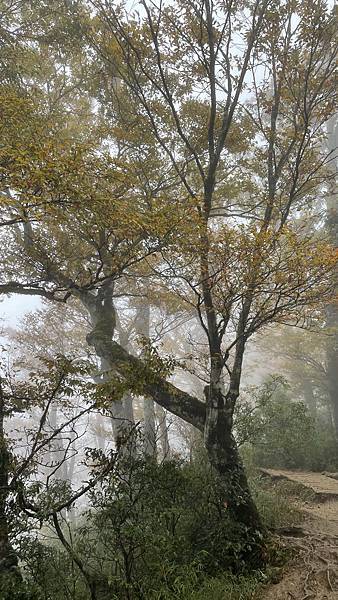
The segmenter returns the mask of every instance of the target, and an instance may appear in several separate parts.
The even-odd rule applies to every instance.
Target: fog
[[[335,599],[338,587],[336,542],[338,538],[338,381],[337,54],[337,12],[331,2],[170,0],[135,3],[98,0],[0,0],[0,338],[0,600],[204,600]]]

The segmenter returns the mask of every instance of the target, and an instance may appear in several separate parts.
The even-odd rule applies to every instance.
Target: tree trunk
[[[124,435],[128,435],[135,427],[134,411],[133,402],[133,396],[127,391],[122,398],[122,406],[120,407],[121,413],[123,416],[124,422],[122,426],[124,430]],[[130,350],[129,340],[130,332],[129,334],[121,329],[121,326],[119,329],[119,336],[120,342],[123,348],[128,351]],[[128,445],[129,452],[134,456],[136,455],[136,444],[135,435],[132,435],[131,439],[129,440]]]
[[[317,412],[316,399],[314,393],[312,382],[308,379],[304,379],[303,387],[304,391],[304,397],[305,403],[313,419],[316,420],[317,418]]]
[[[204,434],[204,441],[210,462],[224,483],[224,500],[230,513],[235,521],[243,525],[252,531],[260,532],[262,528],[261,520],[255,504],[252,498],[243,464],[232,431],[233,411],[232,402],[224,398],[222,391],[216,386],[207,386],[206,392],[207,400],[207,411]]]
[[[9,529],[7,513],[7,502],[9,491],[8,483],[10,462],[11,457],[8,448],[4,431],[4,422],[5,408],[4,399],[0,378],[0,591],[6,591],[5,587],[10,585],[8,577],[13,581],[21,581],[21,576],[18,567],[18,558],[16,553],[10,543],[9,538]]]
[[[72,440],[72,446],[70,450],[70,457],[67,453],[67,450],[64,445],[63,439],[61,434],[52,440],[48,449],[47,460],[51,471],[55,470],[54,477],[64,482],[69,482],[70,486],[72,483],[75,466],[75,433],[69,433]],[[50,416],[50,423],[51,431],[55,431],[59,425],[58,420],[58,411],[56,403],[54,402],[51,407]],[[75,524],[76,520],[76,510],[74,505],[66,509],[68,520]]]
[[[67,463],[65,459],[65,451],[62,437],[63,436],[59,435],[51,441],[48,451],[47,459],[50,464],[51,470],[56,469],[55,475],[59,480],[66,481],[69,479],[68,472],[68,467]],[[58,414],[57,407],[54,401],[51,406],[49,423],[52,431],[56,430],[58,426]],[[56,465],[60,465],[58,469]]]
[[[158,435],[158,440],[161,447],[162,453],[162,460],[167,460],[170,456],[170,448],[167,423],[166,413],[162,407],[157,406],[156,412],[157,416],[159,436]]]
[[[155,407],[153,399],[149,397],[144,397],[143,405],[144,409],[144,450],[145,456],[150,457],[156,458],[157,451],[156,440],[156,434],[155,411]]]
[[[133,418],[132,409],[126,400],[126,395],[122,398],[113,399],[111,406],[111,415],[113,435],[114,441],[117,448],[125,447],[128,455],[130,452],[134,455],[134,442],[130,440],[130,434],[134,426],[134,422]],[[113,371],[113,364],[109,358],[102,358],[101,361],[103,380],[109,381],[111,371]],[[132,415],[132,419],[130,421],[130,414]],[[127,397],[131,400],[131,395]]]
[[[110,351],[113,338],[116,321],[115,309],[113,303],[113,285],[109,282],[106,286],[102,286],[95,296],[93,293],[81,293],[80,299],[89,312],[91,320],[92,330],[87,336],[87,342],[95,347],[96,353],[100,360],[101,364],[101,381],[109,381],[112,373],[114,373],[114,360]],[[112,425],[114,441],[117,448],[124,446],[126,447],[126,440],[130,441],[130,433],[135,424],[126,415],[126,407],[123,399],[113,397],[111,407]],[[134,452],[134,442],[128,445],[128,452]],[[129,405],[129,415],[131,412]]]
[[[338,446],[338,334],[334,334],[333,339],[329,342],[327,352],[327,369],[328,385],[330,400],[332,408],[332,412],[337,444]],[[338,313],[337,316],[337,321],[338,319]]]
[[[133,405],[133,398],[131,394],[130,393],[126,393],[123,398],[124,414],[125,418],[128,422],[129,423],[129,427],[132,428],[135,424]]]
[[[104,433],[102,424],[101,420],[102,418],[100,414],[96,414],[94,417],[94,425],[95,433],[96,445],[100,451],[104,452],[105,448],[106,437]]]
[[[337,444],[338,446],[338,306],[336,300],[338,292],[338,266],[333,273],[334,281],[334,297],[332,303],[327,307],[326,314],[326,324],[329,336],[327,347],[327,373],[329,394],[331,403],[336,435]],[[338,224],[337,191],[338,153],[338,121],[337,114],[330,119],[328,126],[328,148],[332,152],[331,165],[334,177],[331,181],[327,196],[327,225],[333,247],[338,250]]]
[[[5,444],[1,440],[0,451],[0,574],[8,573],[12,573],[19,577],[19,573],[17,570],[18,558],[14,550],[9,541],[8,521],[6,512],[7,510],[8,484],[8,473],[10,457]]]
[[[144,456],[156,458],[157,452],[156,433],[155,410],[155,406],[153,398],[150,396],[145,396],[143,401],[144,433]],[[136,333],[144,338],[145,340],[149,339],[150,333],[150,306],[148,300],[144,299],[143,303],[137,307],[137,312],[135,324]]]

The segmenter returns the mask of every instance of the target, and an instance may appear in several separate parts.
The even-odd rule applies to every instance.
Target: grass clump
[[[176,583],[172,591],[166,591],[158,593],[153,596],[148,600],[241,600],[251,600],[254,598],[258,598],[257,594],[260,589],[265,578],[262,573],[257,572],[253,574],[245,574],[235,575],[230,573],[222,574],[218,577],[207,577],[199,581],[190,582],[188,577]]]
[[[303,515],[299,508],[295,505],[295,499],[298,497],[293,486],[284,485],[289,482],[283,482],[273,483],[264,477],[257,476],[250,479],[250,483],[253,495],[264,524],[269,529],[277,529],[283,527],[290,527],[300,525],[303,519]],[[306,494],[302,489],[302,494]]]

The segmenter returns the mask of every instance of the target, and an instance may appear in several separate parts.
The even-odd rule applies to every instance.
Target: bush
[[[8,573],[0,573],[0,596],[1,600],[42,600],[42,596],[38,587],[31,582],[26,583],[15,573],[6,572]]]
[[[245,577],[245,557],[255,545],[246,530],[230,520],[224,500],[224,489],[216,476],[202,462],[197,466],[175,460],[167,461],[160,465],[151,460],[136,460],[122,465],[90,497],[91,508],[81,517],[81,522],[72,533],[72,546],[96,585],[99,600],[128,599],[164,600],[208,597],[217,599],[225,596],[233,599],[251,597],[238,591],[248,582],[248,591],[254,584],[256,576]],[[85,581],[67,553],[57,545],[48,546],[34,541],[31,552],[27,546],[25,553],[26,571],[50,600],[86,600],[89,596]],[[242,574],[236,585],[231,573]]]
[[[88,515],[91,527],[100,532],[100,541],[95,550],[101,558],[104,572],[111,582],[113,588],[120,597],[130,588],[141,597],[147,597],[165,583],[169,590],[184,569],[211,575],[230,568],[238,570],[244,567],[243,557],[250,542],[246,537],[246,532],[229,519],[224,501],[224,491],[218,478],[207,467],[199,468],[174,459],[158,465],[152,461],[139,461],[128,467],[128,473],[117,473],[92,500],[95,510]],[[113,565],[107,570],[101,553],[108,550],[110,555],[116,557]]]

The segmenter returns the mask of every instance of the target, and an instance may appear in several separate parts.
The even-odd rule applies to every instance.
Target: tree
[[[303,324],[311,311],[331,296],[336,254],[323,239],[312,238],[293,218],[301,206],[310,205],[321,192],[329,175],[329,156],[320,150],[325,123],[334,109],[336,94],[334,79],[336,51],[334,19],[325,3],[279,1],[214,3],[177,0],[175,5],[143,1],[141,14],[127,15],[123,7],[96,0],[89,2],[92,11],[78,20],[102,73],[98,87],[103,117],[116,126],[110,134],[91,136],[90,141],[64,153],[64,161],[52,161],[52,173],[66,172],[65,180],[53,175],[52,184],[43,169],[39,192],[45,199],[62,198],[64,204],[32,225],[34,214],[25,203],[25,223],[12,239],[22,269],[15,282],[7,277],[11,262],[7,261],[2,291],[14,293],[36,293],[61,302],[74,295],[89,311],[93,329],[86,339],[111,373],[118,374],[126,389],[148,397],[202,431],[210,461],[223,479],[225,500],[234,519],[255,532],[260,528],[260,518],[252,501],[232,430],[234,409],[239,395],[243,358],[248,340],[268,323],[285,322]],[[113,299],[119,294],[119,280],[152,280],[175,295],[195,310],[208,345],[209,377],[203,402],[167,381],[169,367],[151,354],[148,361],[133,356],[114,340],[116,321]],[[145,179],[152,184],[148,194],[141,193],[141,153],[146,154]],[[26,176],[15,179],[15,197],[30,184]],[[44,151],[54,144],[48,136],[43,143]],[[101,152],[104,140],[109,142],[108,151]]]
[[[335,470],[337,462],[333,430],[328,429],[328,425],[318,412],[317,419],[313,415],[303,401],[291,394],[291,387],[283,377],[274,375],[266,379],[262,386],[250,388],[240,403],[236,406],[235,417],[235,425],[236,439],[240,445],[245,444],[244,451],[249,453],[251,460],[261,467],[303,469],[312,471]]]
[[[189,237],[175,250],[165,253],[163,266],[157,269],[160,278],[169,278],[178,293],[186,283],[188,300],[195,304],[209,344],[210,360],[210,383],[206,389],[205,442],[212,464],[227,478],[239,481],[239,487],[248,491],[232,434],[232,415],[239,391],[243,358],[247,340],[266,323],[285,320],[302,321],[304,306],[312,306],[331,288],[324,272],[331,272],[335,260],[332,252],[319,242],[314,242],[291,222],[299,206],[312,202],[328,175],[328,157],[318,152],[318,142],[323,134],[323,126],[333,109],[335,94],[333,77],[336,48],[333,41],[334,19],[324,4],[279,2],[221,3],[176,2],[174,7],[160,3],[142,2],[143,13],[128,16],[122,5],[116,8],[98,0],[92,2],[99,25],[90,39],[109,72],[122,81],[116,95],[129,93],[157,143],[173,166],[181,183],[182,197],[188,198],[196,220],[194,248],[190,251],[191,241]],[[249,496],[240,506],[235,506],[236,493],[227,499],[237,517],[246,524],[259,523]],[[241,183],[237,187],[231,171]],[[233,224],[236,216],[243,220]],[[123,357],[115,350],[116,359]]]
[[[309,329],[293,329],[283,326],[278,326],[272,329],[258,345],[257,351],[267,360],[272,357],[270,372],[281,372],[290,383],[293,392],[293,396],[302,399],[308,408],[310,413],[315,420],[320,418],[320,414],[324,409],[324,416],[329,423],[334,420],[329,399],[327,379],[326,348],[328,337],[325,331],[322,315],[318,312]]]

